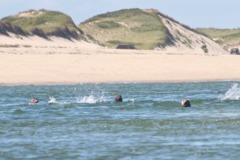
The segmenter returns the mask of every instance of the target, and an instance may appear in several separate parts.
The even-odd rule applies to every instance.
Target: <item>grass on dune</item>
[[[240,41],[240,29],[220,29],[210,28],[202,29],[204,28],[201,28],[197,29],[197,30],[204,33],[213,39],[218,43],[222,45],[224,45],[232,43],[239,43]]]
[[[127,10],[122,10],[114,12],[108,12],[108,13],[96,16],[80,24],[80,28],[84,31],[92,36],[103,44],[109,47],[115,48],[119,44],[132,44],[136,46],[136,48],[143,49],[152,49],[160,43],[164,43],[167,36],[167,30],[161,21],[156,15],[147,13],[142,10],[138,9],[125,9]]]
[[[32,30],[36,28],[41,29],[46,32],[50,32],[56,30],[54,29],[59,28],[61,29],[67,27],[70,29],[72,29],[76,28],[71,18],[68,16],[60,12],[55,11],[39,10],[41,11],[30,10],[26,12],[23,12],[15,16],[9,16],[4,18],[0,20],[1,23],[10,23],[14,25],[18,26],[22,28],[26,31],[30,32]]]

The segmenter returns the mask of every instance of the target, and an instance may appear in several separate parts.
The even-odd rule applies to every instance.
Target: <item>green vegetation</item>
[[[73,30],[77,28],[70,17],[60,12],[54,11],[41,10],[37,11],[33,10],[28,10],[30,11],[22,12],[20,13],[15,16],[12,16],[6,17],[0,20],[0,23],[10,23],[17,26],[21,27],[24,30],[29,32],[36,28],[40,29],[47,33],[53,31],[57,29],[62,29],[66,27],[67,27],[71,30]]]
[[[138,9],[125,9],[123,10],[117,11],[99,15],[89,19],[79,25],[79,28],[100,42],[100,43],[112,48],[115,48],[119,44],[130,44],[135,45],[136,48],[141,49],[151,49],[155,48],[159,44],[165,44],[167,37],[167,30],[161,20],[154,11],[150,12],[151,11],[145,11]]]
[[[204,52],[204,53],[208,53],[208,50],[207,45],[204,45],[201,47]]]
[[[197,30],[207,35],[215,41],[221,45],[226,45],[234,43],[239,43],[240,41],[240,29],[219,29],[211,28],[203,29],[205,28],[201,28],[197,29]]]
[[[108,29],[117,28],[121,26],[117,23],[113,21],[101,21],[96,23],[99,28]]]

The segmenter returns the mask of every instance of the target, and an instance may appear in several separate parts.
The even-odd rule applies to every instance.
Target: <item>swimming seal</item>
[[[191,105],[190,100],[186,99],[183,99],[181,103],[182,106],[185,107],[191,107]]]
[[[38,99],[34,98],[32,98],[29,102],[29,104],[36,104],[40,101]]]
[[[115,97],[115,102],[122,102],[123,101],[122,96],[123,95],[118,95],[116,96]]]

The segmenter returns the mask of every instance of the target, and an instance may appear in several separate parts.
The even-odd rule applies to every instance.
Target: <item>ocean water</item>
[[[0,86],[0,160],[66,160],[70,159],[89,160],[130,160],[134,159],[141,160],[169,159],[180,160],[210,159],[225,160],[235,160],[240,158],[240,82],[199,82],[197,83],[135,83],[101,84],[57,85],[31,85],[9,86]],[[185,108],[179,104],[183,98],[189,98],[193,106]],[[123,103],[114,103],[114,96],[120,93],[123,97]],[[40,102],[35,105],[31,105],[27,102],[34,97],[38,98]]]

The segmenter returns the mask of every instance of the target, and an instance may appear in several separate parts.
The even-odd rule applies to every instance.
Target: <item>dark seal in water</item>
[[[115,102],[122,102],[123,101],[122,96],[123,95],[118,95],[116,96],[115,97]]]
[[[181,103],[183,107],[191,107],[191,104],[189,100],[187,99],[183,99]]]
[[[29,104],[36,104],[40,101],[38,99],[34,98],[32,98],[29,102]]]

